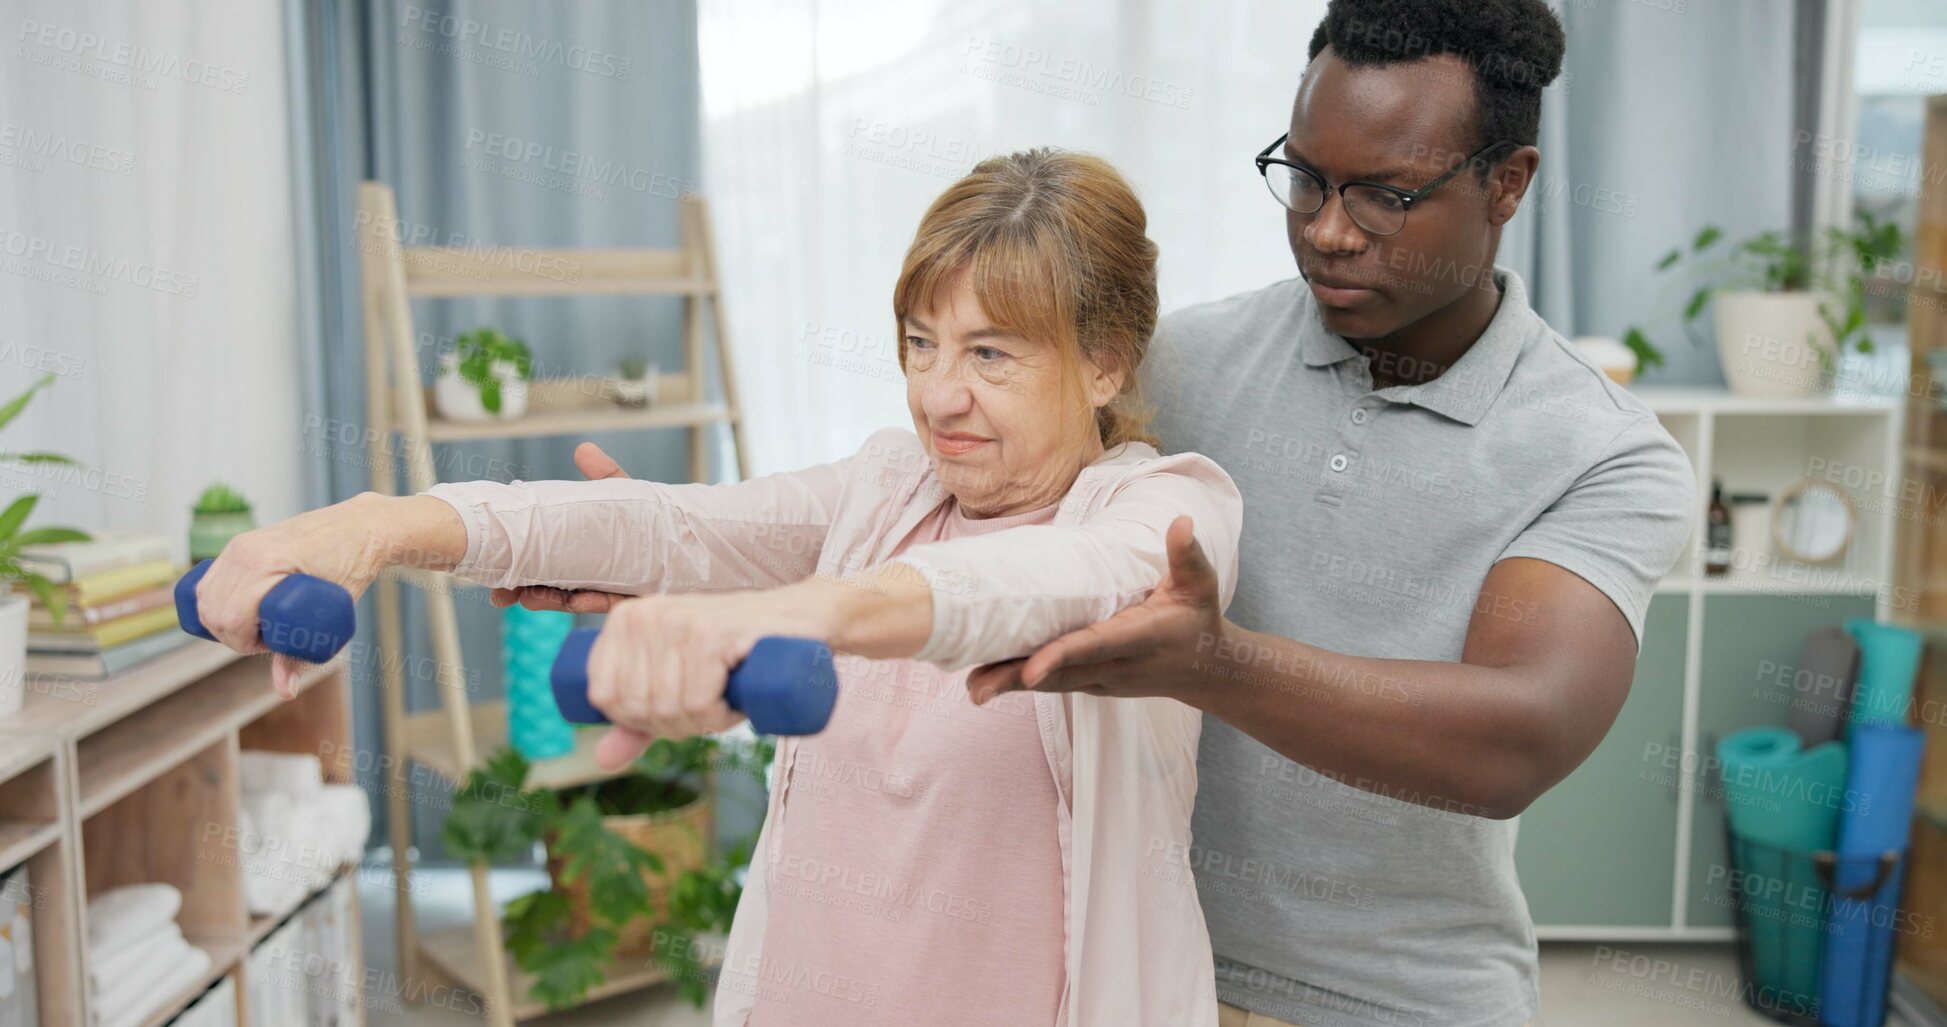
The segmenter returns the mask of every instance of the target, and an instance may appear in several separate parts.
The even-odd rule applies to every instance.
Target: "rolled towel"
[[[97,994],[113,988],[132,977],[143,968],[166,956],[171,949],[183,943],[184,939],[177,924],[171,920],[165,928],[152,934],[135,944],[89,964],[89,984]]]
[[[190,946],[186,952],[166,966],[164,976],[146,1001],[141,1002],[133,1009],[116,1019],[101,1019],[99,1027],[139,1027],[159,1009],[181,993],[197,984],[212,966],[211,956],[203,949]]]
[[[239,812],[240,839],[243,856],[243,881],[246,906],[253,915],[281,915],[298,905],[306,891],[306,878],[290,861],[295,810],[287,796],[275,792],[246,794]]]
[[[133,971],[101,988],[96,988],[91,997],[90,1007],[95,1023],[108,1024],[126,1018],[127,1014],[139,1007],[145,1012],[152,1009],[174,967],[189,955],[193,948],[178,934],[167,941],[154,958],[139,965]]]
[[[332,856],[332,869],[361,860],[371,829],[371,812],[367,795],[357,785],[333,785],[324,786],[320,802],[329,839],[328,843]]]
[[[176,887],[159,883],[147,883],[116,888],[90,898],[87,909],[90,962],[97,962],[164,929],[165,925],[172,924],[181,908],[182,894]]]
[[[314,798],[322,789],[324,781],[321,761],[316,755],[250,750],[240,753],[239,778],[244,793],[282,792],[298,802]]]

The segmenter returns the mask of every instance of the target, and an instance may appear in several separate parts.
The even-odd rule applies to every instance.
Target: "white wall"
[[[47,495],[32,523],[166,532],[186,557],[185,533],[194,496],[211,480],[229,480],[253,500],[262,520],[285,517],[299,509],[302,453],[296,379],[293,217],[282,4],[268,2],[197,4],[184,0],[80,5],[53,0],[25,0],[0,8],[0,398],[10,397],[47,370],[60,376],[0,438],[0,451],[51,449],[85,461],[86,471],[27,473],[0,469],[0,500],[30,489]]]

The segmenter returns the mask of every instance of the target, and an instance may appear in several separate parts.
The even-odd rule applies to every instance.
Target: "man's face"
[[[1492,177],[1484,184],[1473,169],[1464,170],[1412,206],[1397,234],[1375,236],[1349,218],[1336,187],[1348,181],[1378,182],[1411,191],[1430,183],[1477,149],[1472,74],[1464,60],[1444,55],[1383,65],[1353,65],[1339,59],[1328,45],[1308,66],[1295,100],[1283,157],[1323,176],[1329,188],[1324,206],[1314,214],[1287,213],[1288,239],[1299,270],[1311,286],[1327,329],[1351,340],[1381,340],[1447,306],[1473,288],[1491,285],[1491,264],[1498,237]]]

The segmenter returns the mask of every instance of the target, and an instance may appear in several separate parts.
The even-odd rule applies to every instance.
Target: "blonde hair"
[[[1110,163],[1092,155],[1040,148],[987,159],[947,189],[925,212],[903,264],[893,296],[901,368],[906,367],[905,317],[931,308],[954,277],[964,271],[977,299],[994,326],[1026,339],[1052,340],[1080,404],[1086,405],[1079,360],[1085,354],[1103,369],[1124,374],[1120,393],[1096,412],[1096,426],[1106,449],[1133,440],[1155,445],[1136,378],[1157,320],[1156,245],[1146,237],[1146,213],[1130,186]]]

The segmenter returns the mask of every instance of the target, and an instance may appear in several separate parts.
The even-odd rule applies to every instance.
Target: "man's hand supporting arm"
[[[968,683],[976,702],[1013,687],[1114,696],[1168,695],[1216,716],[1282,754],[1346,784],[1406,801],[1484,817],[1511,818],[1580,764],[1606,734],[1627,695],[1637,654],[1633,632],[1625,616],[1602,591],[1566,569],[1541,560],[1517,558],[1497,562],[1485,579],[1459,663],[1351,657],[1270,634],[1246,630],[1222,618],[1212,571],[1182,518],[1169,530],[1170,573],[1148,600],[1098,624],[1065,635],[1024,659],[977,669]]]

